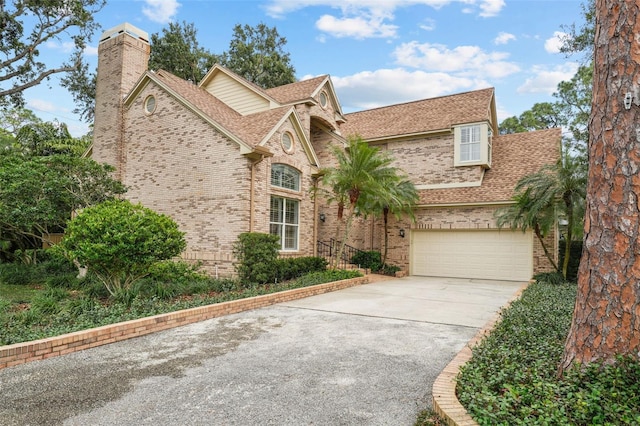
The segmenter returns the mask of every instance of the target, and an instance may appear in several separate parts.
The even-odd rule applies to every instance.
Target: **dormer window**
[[[480,165],[489,168],[491,167],[491,129],[487,123],[472,124],[454,127],[454,138],[455,142],[454,155],[455,155],[454,164],[456,167],[465,166]]]

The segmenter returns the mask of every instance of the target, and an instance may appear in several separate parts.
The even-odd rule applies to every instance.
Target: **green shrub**
[[[401,270],[401,268],[397,266],[394,265],[384,264],[381,268],[373,272],[377,272],[380,274],[392,276],[395,276],[395,273]]]
[[[278,256],[279,246],[279,236],[275,235],[259,233],[242,233],[234,245],[233,252],[236,258],[235,268],[242,283],[246,286],[250,286],[255,283],[262,284],[275,281],[277,274],[276,260]]]
[[[277,281],[281,282],[297,278],[312,272],[318,272],[326,270],[327,264],[326,259],[319,257],[311,257],[285,258],[281,258],[276,260]]]
[[[177,256],[186,246],[183,232],[179,231],[177,224],[169,217],[155,212],[139,204],[135,205],[125,200],[111,200],[86,208],[67,225],[65,237],[59,245],[69,259],[74,259],[91,270],[104,285],[112,297],[123,290],[127,290],[136,281],[147,275],[150,269],[156,262]]]
[[[199,272],[200,265],[193,265],[184,261],[165,260],[165,261],[158,262],[150,266],[148,275],[144,280],[156,282],[175,283],[188,284],[195,281],[207,281],[210,279],[206,274]]]
[[[373,271],[379,270],[382,264],[381,255],[380,251],[358,251],[352,258],[350,262],[355,265],[359,265],[360,268],[369,269]]]

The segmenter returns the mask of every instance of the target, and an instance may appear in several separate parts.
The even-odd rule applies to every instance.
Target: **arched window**
[[[287,189],[298,191],[300,190],[300,172],[293,168],[287,165],[283,164],[273,164],[271,170],[271,185]]]

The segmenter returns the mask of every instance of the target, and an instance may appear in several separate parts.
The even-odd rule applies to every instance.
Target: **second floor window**
[[[298,191],[300,190],[300,172],[293,168],[289,166],[282,164],[273,164],[271,170],[271,185],[287,189]]]
[[[477,125],[465,126],[460,129],[460,162],[473,161],[479,161],[481,153],[481,126]]]

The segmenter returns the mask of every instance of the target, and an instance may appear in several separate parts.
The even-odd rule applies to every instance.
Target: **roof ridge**
[[[345,114],[346,116],[374,111],[382,109],[408,105],[412,104],[421,103],[443,99],[449,97],[456,97],[486,91],[495,91],[495,87],[492,86],[487,88],[467,91],[463,92],[445,95],[438,96],[430,98],[426,98],[410,101],[393,104],[367,109],[361,111],[357,111]]]

